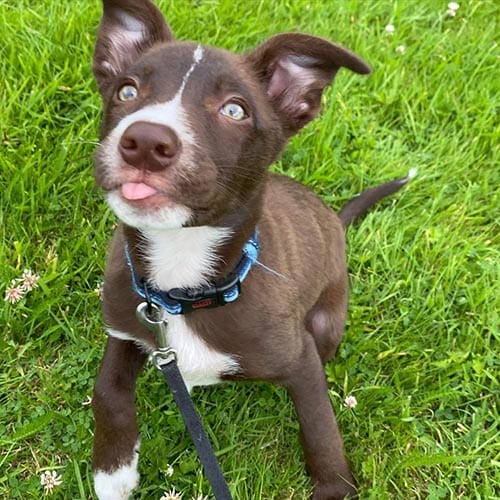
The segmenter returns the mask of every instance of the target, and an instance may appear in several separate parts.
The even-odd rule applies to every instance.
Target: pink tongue
[[[128,200],[139,200],[147,198],[157,193],[157,190],[143,183],[137,183],[129,182],[121,185],[121,193],[124,198]]]

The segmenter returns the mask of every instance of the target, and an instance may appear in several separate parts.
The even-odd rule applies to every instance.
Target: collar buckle
[[[235,273],[230,273],[225,279],[214,283],[207,287],[192,289],[187,289],[175,288],[168,291],[169,299],[178,302],[181,306],[182,310],[181,314],[186,314],[193,311],[201,309],[209,309],[225,305],[237,299],[241,291],[241,286],[240,277]]]

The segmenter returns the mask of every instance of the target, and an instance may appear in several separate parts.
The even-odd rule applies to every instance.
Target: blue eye
[[[230,101],[223,106],[219,111],[219,113],[230,118],[234,120],[239,121],[243,120],[248,117],[247,113],[241,105],[233,101]]]
[[[118,91],[117,95],[119,100],[122,101],[130,101],[136,99],[138,95],[138,91],[136,87],[130,84],[126,84],[121,87]]]

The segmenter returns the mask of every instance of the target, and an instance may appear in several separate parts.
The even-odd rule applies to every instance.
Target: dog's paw
[[[122,466],[112,472],[105,472],[101,470],[97,470],[94,474],[94,487],[98,500],[128,500],[131,493],[135,488],[139,481],[139,475],[137,471],[137,459],[135,459],[128,465]]]
[[[314,489],[312,497],[312,500],[342,500],[346,498],[351,499],[357,498],[357,491],[355,487],[351,484],[343,480],[339,480],[334,483],[322,484],[318,484]]]

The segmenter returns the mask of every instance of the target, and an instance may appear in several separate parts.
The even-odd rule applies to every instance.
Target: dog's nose
[[[177,135],[171,128],[165,125],[139,121],[132,124],[125,130],[119,142],[119,150],[122,157],[128,164],[137,168],[154,171],[162,170],[170,166],[175,160],[180,150],[180,143]]]

